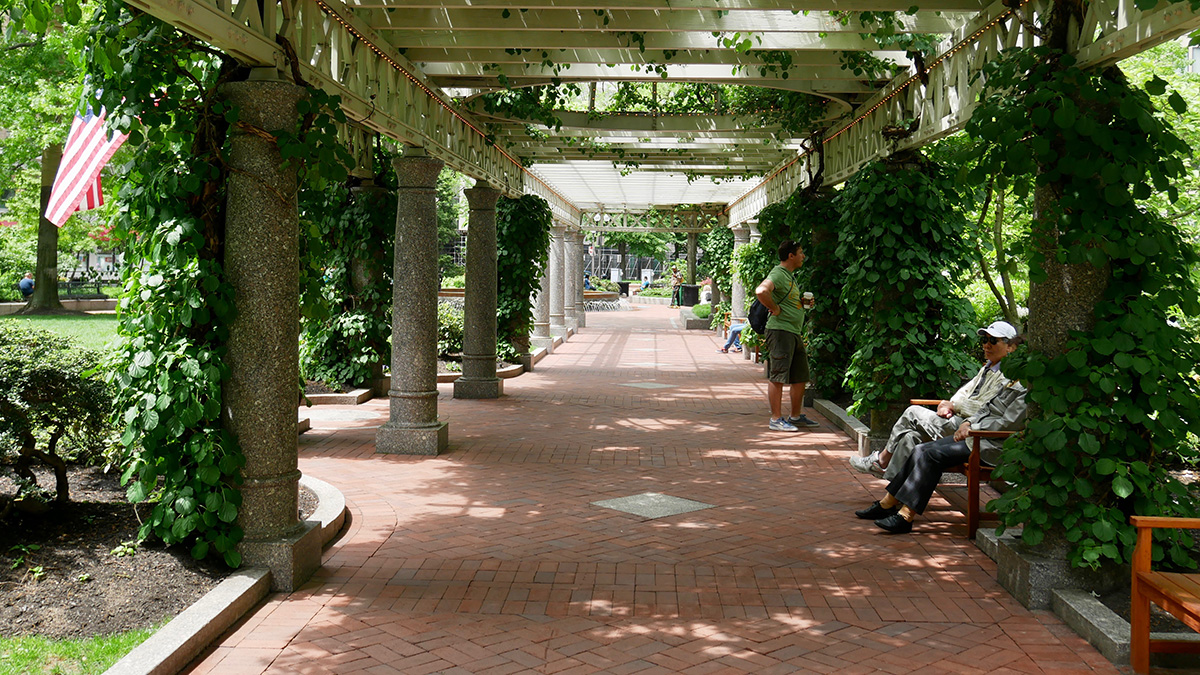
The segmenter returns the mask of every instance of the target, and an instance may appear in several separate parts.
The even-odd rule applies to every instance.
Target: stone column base
[[[531,337],[530,342],[531,349],[543,348],[547,350],[547,353],[553,353],[553,346],[554,342],[553,337]]]
[[[457,399],[482,399],[499,398],[503,393],[503,382],[500,378],[486,379],[473,379],[469,380],[464,377],[454,381],[453,397]]]
[[[550,331],[552,339],[564,337],[567,333],[567,327],[564,325],[552,325]]]
[[[438,422],[429,426],[413,427],[394,425],[390,423],[384,424],[376,434],[376,452],[386,454],[431,455],[437,455],[448,447],[448,422]]]
[[[288,592],[295,591],[314,574],[321,564],[322,541],[319,523],[315,521],[305,521],[295,533],[278,539],[266,540],[244,540],[238,546],[245,566],[265,567],[271,570],[271,591]]]

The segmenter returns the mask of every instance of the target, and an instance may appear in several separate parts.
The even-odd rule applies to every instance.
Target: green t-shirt
[[[799,285],[795,283],[794,275],[781,265],[776,265],[766,277],[774,283],[774,290],[771,298],[780,308],[780,313],[769,318],[766,325],[766,329],[776,329],[783,330],[797,334],[802,334],[806,311],[800,304],[802,294]]]

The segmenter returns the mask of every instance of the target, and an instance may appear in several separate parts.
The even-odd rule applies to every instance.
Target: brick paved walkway
[[[193,673],[688,673],[890,673],[1117,672],[1112,666],[1050,613],[1026,611],[996,584],[993,563],[965,539],[964,519],[936,497],[913,535],[889,536],[851,514],[879,493],[883,482],[852,472],[844,459],[853,451],[847,437],[828,424],[796,435],[768,431],[761,370],[735,354],[720,355],[714,333],[678,330],[677,311],[647,306],[631,312],[588,314],[588,327],[530,373],[505,382],[506,397],[489,401],[454,401],[450,385],[441,385],[440,411],[450,423],[450,452],[435,459],[373,455],[374,432],[387,413],[386,401],[310,410],[314,428],[300,439],[301,469],[342,489],[352,514],[347,532],[325,553],[323,569],[300,592],[271,597],[192,666]],[[591,504],[650,491],[712,504],[715,508],[650,520]]]

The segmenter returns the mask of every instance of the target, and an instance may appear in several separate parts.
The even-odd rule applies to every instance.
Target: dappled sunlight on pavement
[[[629,312],[589,313],[589,326],[526,374],[505,383],[506,396],[497,400],[454,401],[451,385],[440,385],[440,414],[450,425],[450,449],[439,458],[374,455],[374,432],[387,416],[387,401],[309,409],[313,429],[300,439],[301,469],[342,489],[352,514],[345,534],[325,552],[323,567],[300,592],[272,596],[193,665],[194,673],[632,673],[787,672],[850,673],[1117,672],[1097,653],[1049,613],[1026,611],[995,582],[995,565],[966,539],[965,519],[937,497],[912,535],[890,536],[852,514],[881,493],[883,482],[851,471],[845,460],[854,449],[846,436],[810,409],[820,427],[793,435],[768,431],[763,370],[736,354],[716,354],[721,342],[713,332],[679,330],[676,311],[656,306]],[[648,493],[701,502],[706,508],[654,519],[598,506],[598,502]]]

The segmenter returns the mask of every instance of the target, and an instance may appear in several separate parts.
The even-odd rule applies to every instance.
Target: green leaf
[[[1168,103],[1170,106],[1177,114],[1182,115],[1187,111],[1187,103],[1178,92],[1172,92],[1168,98]]]
[[[1128,479],[1122,476],[1118,476],[1113,481],[1113,491],[1118,497],[1125,498],[1131,495],[1133,491],[1133,485]]]

